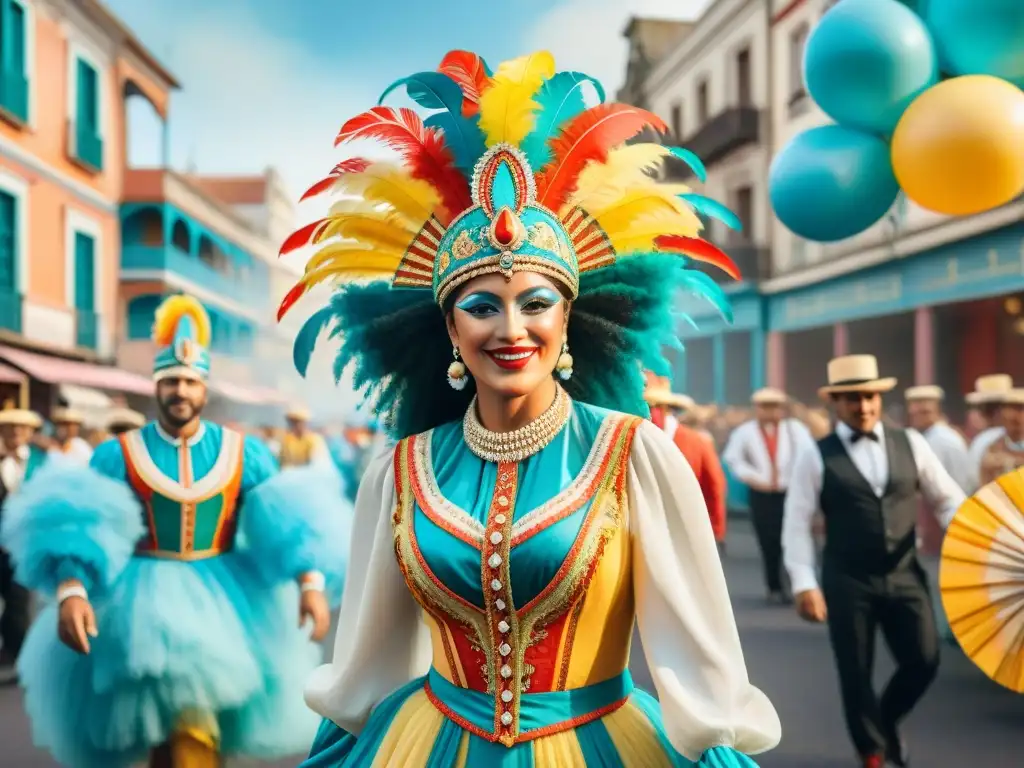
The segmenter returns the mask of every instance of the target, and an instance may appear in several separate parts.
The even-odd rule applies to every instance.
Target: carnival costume
[[[503,64],[493,74],[478,56],[460,50],[447,55],[438,70],[399,80],[419,105],[439,110],[424,123],[414,110],[379,106],[343,125],[338,141],[376,137],[402,154],[404,165],[347,159],[309,193],[331,189],[357,195],[285,241],[285,251],[337,237],[311,258],[305,276],[281,306],[282,314],[312,285],[330,277],[342,281],[330,305],[310,318],[296,342],[296,364],[303,373],[318,335],[327,327],[343,338],[336,369],[355,364],[355,381],[387,416],[398,446],[373,460],[360,485],[353,534],[353,569],[343,600],[333,663],[318,669],[307,688],[307,703],[325,717],[306,768],[382,766],[621,766],[633,768],[696,764],[720,768],[755,765],[747,756],[772,748],[780,738],[779,719],[765,695],[750,685],[707,512],[694,475],[672,443],[645,416],[643,365],[667,374],[661,346],[674,340],[673,298],[678,287],[688,288],[727,308],[722,292],[705,274],[687,268],[687,255],[730,266],[727,256],[699,238],[699,211],[732,217],[712,201],[657,183],[651,174],[670,153],[702,170],[690,153],[649,144],[621,146],[648,126],[665,131],[661,119],[622,103],[585,107],[584,89],[602,90],[585,74],[555,71],[551,55],[539,53]],[[460,285],[479,275],[533,271],[550,277],[573,301],[555,401],[539,419],[515,433],[491,434],[477,420],[472,377],[450,348],[444,315]],[[633,687],[627,668],[634,616],[638,621],[661,702]]]
[[[317,717],[302,702],[302,686],[323,655],[296,621],[301,578],[305,588],[332,588],[343,576],[345,549],[338,546],[349,534],[338,501],[342,489],[331,487],[327,477],[301,470],[278,473],[272,456],[258,441],[204,420],[193,436],[173,438],[154,422],[100,445],[89,467],[44,467],[4,510],[2,541],[12,554],[19,582],[50,596],[69,579],[80,580],[94,608],[98,631],[86,656],[63,645],[56,632],[58,604],[48,606],[31,629],[18,666],[35,742],[72,768],[117,768],[142,760],[150,750],[185,736],[206,744],[208,754],[272,757],[302,752],[316,730]],[[208,377],[210,322],[201,305],[190,297],[174,296],[159,308],[153,336],[158,346],[153,377]]]

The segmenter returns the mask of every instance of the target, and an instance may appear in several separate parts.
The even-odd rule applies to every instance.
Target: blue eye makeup
[[[480,315],[498,311],[501,305],[500,299],[492,294],[484,292],[472,293],[463,298],[456,303],[456,308],[473,315]]]
[[[518,297],[519,306],[525,311],[536,313],[543,312],[558,304],[562,301],[562,295],[555,290],[547,287],[542,286],[526,291]]]

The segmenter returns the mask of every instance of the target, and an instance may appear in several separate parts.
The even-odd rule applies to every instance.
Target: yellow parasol
[[[1024,466],[1004,475],[981,489],[961,506],[949,527],[942,548],[939,583],[942,600],[951,628],[961,647],[971,660],[994,681],[1018,693],[1024,692]]]

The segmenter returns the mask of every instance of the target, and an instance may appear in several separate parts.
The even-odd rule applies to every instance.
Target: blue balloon
[[[839,124],[885,135],[891,134],[907,106],[923,91],[938,81],[938,60],[930,34],[919,16],[896,0],[842,0],[825,14],[807,41],[803,65],[804,78],[808,93],[825,113]]]
[[[986,74],[1006,79],[1019,87],[1024,87],[1024,0],[929,0],[924,7],[924,19],[934,38],[942,71],[955,75]]]
[[[789,230],[806,239],[821,242],[837,241],[860,233],[882,218],[889,210],[898,196],[899,187],[893,171],[887,142],[878,136],[842,126],[828,125],[810,129],[794,137],[774,158],[769,172],[769,195],[775,214]]]

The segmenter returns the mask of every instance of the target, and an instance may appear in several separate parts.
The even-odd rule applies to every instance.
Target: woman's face
[[[478,389],[488,389],[508,398],[520,397],[531,393],[552,375],[563,345],[567,321],[567,303],[554,282],[534,272],[516,272],[509,281],[500,275],[487,275],[468,281],[456,295],[454,309],[448,317],[448,330],[453,345],[458,347],[462,360],[475,380]]]

